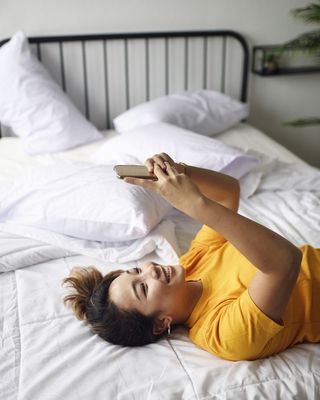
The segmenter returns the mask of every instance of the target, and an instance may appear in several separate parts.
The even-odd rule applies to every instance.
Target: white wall
[[[158,0],[0,0],[0,38],[10,37],[17,29],[22,29],[29,35],[39,35],[73,33],[126,32],[158,30],[207,29],[232,29],[241,32],[247,39],[250,45],[281,43],[313,27],[293,18],[290,14],[291,9],[308,5],[312,0]],[[320,116],[320,73],[308,75],[292,75],[264,78],[254,75],[250,76],[250,97],[251,113],[249,122],[263,131],[310,163],[320,167],[320,127],[298,128],[284,127],[282,123],[295,117],[312,116]]]

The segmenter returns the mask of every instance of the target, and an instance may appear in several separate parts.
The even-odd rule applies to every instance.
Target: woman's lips
[[[161,269],[163,273],[166,283],[168,283],[168,273],[165,267],[163,266],[161,266]]]
[[[169,284],[171,281],[175,271],[174,271],[173,267],[169,266],[163,266],[161,267],[165,277],[167,283]]]

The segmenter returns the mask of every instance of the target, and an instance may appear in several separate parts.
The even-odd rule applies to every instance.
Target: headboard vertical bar
[[[188,90],[188,77],[189,71],[188,67],[189,57],[189,50],[188,46],[189,42],[188,41],[188,37],[186,37],[185,40],[185,90]]]
[[[226,76],[225,72],[226,62],[226,38],[224,35],[223,39],[222,48],[222,66],[221,83],[221,92],[224,93],[225,93],[225,82]]]
[[[203,88],[206,89],[207,89],[207,49],[208,43],[207,36],[204,37],[203,46]]]
[[[89,119],[90,119],[90,114],[88,96],[88,89],[87,72],[86,53],[85,41],[82,41],[82,52],[83,66],[84,82],[84,86],[85,104],[85,108],[86,118]]]
[[[107,54],[107,40],[104,40],[103,43],[103,53],[104,65],[104,69],[105,75],[104,73],[105,81],[105,91],[106,111],[106,125],[107,129],[111,129],[110,115],[109,96],[108,76],[108,68],[107,63],[108,59]]]
[[[128,41],[126,38],[124,41],[125,63],[125,82],[126,102],[126,109],[129,109],[130,107],[130,100],[129,95],[130,97],[129,90],[129,77],[128,52]]]
[[[168,41],[168,37],[166,37],[165,40],[165,92],[167,96],[169,93],[169,58]]]
[[[150,99],[150,85],[149,81],[150,77],[150,72],[149,53],[149,38],[146,38],[145,43],[145,57],[146,67],[145,65],[146,71],[146,100],[149,101]]]
[[[66,86],[65,73],[64,60],[63,49],[63,45],[62,41],[59,41],[59,50],[60,56],[61,74],[61,82],[63,90],[66,91]]]
[[[241,101],[246,103],[247,99],[248,79],[249,59],[249,50],[248,46],[246,42],[242,36],[239,36],[238,39],[240,42],[242,46],[243,54],[243,59],[242,76],[241,83],[242,81],[241,88]]]
[[[41,50],[40,43],[37,43],[36,48],[37,46],[37,56],[40,62],[42,59]]]

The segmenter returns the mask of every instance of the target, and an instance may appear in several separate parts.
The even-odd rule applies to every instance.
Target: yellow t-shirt
[[[320,342],[320,250],[307,245],[300,248],[303,253],[302,268],[296,284],[283,317],[283,325],[279,325],[267,316],[255,305],[250,296],[247,289],[257,270],[233,245],[212,229],[204,225],[192,242],[189,251],[180,258],[180,263],[186,270],[186,280],[202,280],[203,292],[192,313],[186,323],[189,328],[189,336],[192,341],[202,348],[222,358],[230,360],[252,360],[269,356],[282,351],[300,342]]]

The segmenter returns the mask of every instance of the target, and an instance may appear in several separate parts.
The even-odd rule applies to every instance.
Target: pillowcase
[[[83,117],[60,87],[51,77],[44,67],[32,53],[26,37],[23,32],[19,31],[12,37],[10,41],[0,48],[0,121],[11,128],[15,134],[22,138],[25,151],[30,155],[58,152],[102,138],[102,134],[87,120]]]
[[[158,153],[164,152],[170,155],[175,162],[184,162],[187,164],[195,166],[223,172],[238,179],[246,174],[260,162],[258,158],[252,155],[247,154],[239,149],[225,144],[213,138],[206,137],[178,127],[165,123],[147,125],[133,130],[129,133],[125,135],[121,135],[107,140],[103,146],[90,158],[92,162],[104,164],[130,164],[130,158],[135,157],[141,165],[146,159]]]
[[[144,237],[157,225],[173,207],[159,195],[151,191],[125,182],[117,178],[111,166],[96,165],[87,163],[59,163],[40,169],[34,169],[15,180],[9,180],[0,183],[0,222],[8,222],[47,230],[86,240],[110,242],[124,242]]]
[[[158,122],[165,122],[205,135],[211,136],[219,133],[231,127],[248,116],[248,106],[226,95],[219,92],[207,90],[199,90],[197,91],[186,91],[158,98],[134,107],[118,116],[113,121],[116,130],[121,133],[127,132],[140,126]]]

